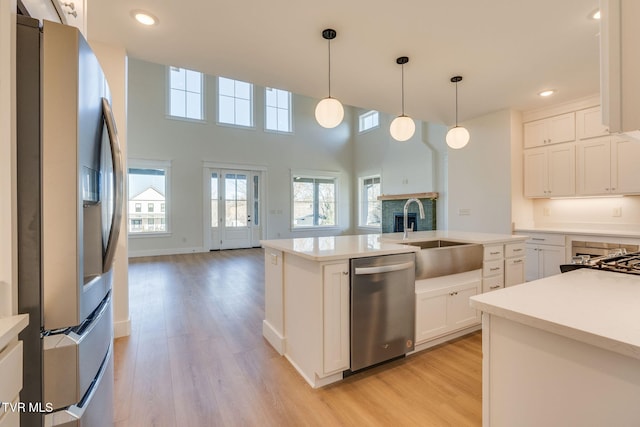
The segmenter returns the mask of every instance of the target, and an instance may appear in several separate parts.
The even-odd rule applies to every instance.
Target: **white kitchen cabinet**
[[[609,135],[609,130],[607,126],[602,123],[602,112],[600,106],[590,108],[576,111],[576,128],[577,138],[580,140]]]
[[[481,270],[473,271],[430,279],[416,280],[416,333],[415,344],[418,345],[430,340],[443,336],[480,323],[480,312],[470,307],[469,298],[480,293],[482,289],[482,281]]]
[[[565,235],[529,233],[530,237],[525,244],[526,259],[525,266],[525,281],[531,281],[546,277],[560,273],[560,265],[565,263],[566,246]]]
[[[324,373],[327,374],[348,369],[350,364],[350,342],[349,338],[350,320],[350,309],[349,305],[350,297],[349,262],[324,265],[323,270],[323,359]]]
[[[618,136],[607,136],[580,143],[577,150],[577,194],[582,195],[635,194],[640,192],[640,169],[638,165],[640,161],[640,142]]]
[[[549,197],[570,196],[575,195],[575,143],[566,143],[545,147],[541,147],[524,150],[524,188],[525,196],[533,198],[542,197]]]
[[[552,144],[575,141],[575,112],[568,113],[530,122],[524,124],[524,148],[532,148]]]
[[[483,268],[483,292],[487,292],[499,289],[508,286],[524,283],[525,253],[524,243],[520,242],[513,243],[485,245],[484,249]]]
[[[22,370],[23,348],[22,341],[15,340],[0,352],[0,378],[3,378],[0,382],[0,402],[8,402],[17,403],[19,400],[18,394],[22,388]],[[13,411],[0,407],[0,426],[13,427],[19,426],[19,410]]]
[[[525,279],[525,274],[526,256],[524,243],[512,243],[510,244],[505,244],[504,282],[504,287],[513,286],[519,284],[524,283]]]
[[[613,133],[626,132],[633,132],[636,137],[640,138],[640,97],[636,95],[640,93],[640,54],[638,42],[640,38],[640,27],[637,23],[640,19],[640,3],[636,0],[600,0],[600,6],[602,17],[600,25],[600,70],[601,82],[600,87],[603,112],[603,121]]]
[[[270,248],[266,248],[264,253],[265,261],[265,318],[263,321],[263,334],[273,346],[280,354],[284,354],[284,301],[283,297],[284,295],[283,264],[284,266],[283,252]]]

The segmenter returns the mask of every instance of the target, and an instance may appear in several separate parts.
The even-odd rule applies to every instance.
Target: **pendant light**
[[[394,119],[391,123],[390,128],[390,135],[396,140],[401,142],[406,141],[414,135],[415,131],[415,125],[414,120],[404,114],[404,64],[408,63],[409,58],[405,56],[397,58],[396,63],[402,66],[402,114]]]
[[[446,137],[446,141],[448,146],[454,149],[459,149],[465,147],[469,141],[470,135],[467,129],[458,125],[458,82],[462,81],[462,76],[455,76],[450,79],[451,82],[455,83],[456,87],[455,120],[455,126],[448,131]]]
[[[335,30],[331,29],[324,29],[321,36],[328,41],[328,55],[329,59],[328,64],[328,97],[321,100],[317,105],[315,111],[315,116],[318,123],[325,128],[333,128],[337,126],[342,122],[344,115],[344,109],[339,100],[331,97],[331,57],[330,44],[331,40],[335,38],[337,34]]]

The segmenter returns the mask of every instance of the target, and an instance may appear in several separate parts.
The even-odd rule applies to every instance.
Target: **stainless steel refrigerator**
[[[27,409],[21,413],[21,426],[113,426],[113,368],[112,269],[123,206],[123,179],[122,162],[107,83],[98,61],[85,40],[76,28],[19,15],[16,29],[17,158],[18,256],[18,312],[30,314],[30,324],[20,336],[24,344],[24,381],[20,399]]]

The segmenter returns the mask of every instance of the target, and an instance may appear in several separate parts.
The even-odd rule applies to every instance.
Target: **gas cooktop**
[[[640,275],[640,252],[627,253],[621,252],[608,255],[592,258],[581,256],[574,257],[572,264],[561,265],[561,271],[564,272],[580,268],[588,268],[597,269],[605,271],[617,272]]]

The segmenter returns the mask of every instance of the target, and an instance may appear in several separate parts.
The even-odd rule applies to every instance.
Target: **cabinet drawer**
[[[504,256],[504,246],[501,244],[499,245],[484,246],[483,260],[486,261],[502,259]]]
[[[525,253],[525,247],[524,242],[520,242],[518,243],[514,243],[506,244],[505,247],[505,258],[519,257],[524,255]]]
[[[531,234],[529,239],[526,242],[526,243],[550,245],[565,246],[565,235],[559,234],[553,234],[539,233],[541,234],[535,233],[537,234]]]
[[[503,276],[499,275],[501,276],[496,276],[485,278],[483,280],[483,292],[487,292],[492,291],[503,288],[504,286],[504,281]]]
[[[504,262],[501,258],[500,260],[488,261],[483,263],[483,277],[488,277],[496,275],[502,275],[504,268]]]
[[[11,402],[22,388],[22,371],[23,349],[22,341],[16,341],[8,346],[0,355],[0,402]]]

